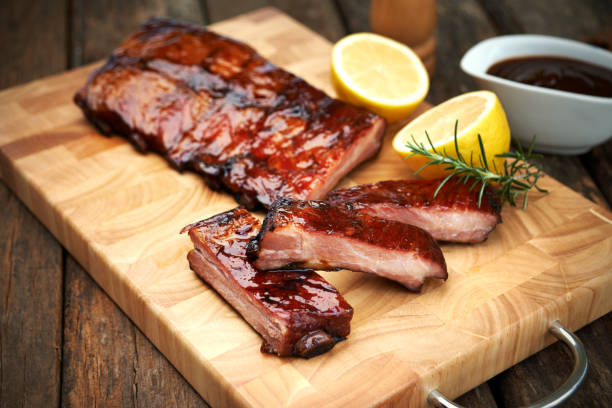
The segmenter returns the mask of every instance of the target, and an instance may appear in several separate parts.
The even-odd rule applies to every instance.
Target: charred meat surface
[[[291,199],[281,199],[274,203],[264,221],[261,231],[250,243],[247,252],[257,268],[265,270],[287,267],[308,267],[318,269],[332,269],[339,268],[372,273],[397,281],[411,290],[418,291],[428,277],[447,279],[447,272],[444,257],[436,241],[425,231],[415,226],[371,216],[319,201],[303,201]]]
[[[255,218],[244,208],[237,208],[188,226],[182,230],[188,232],[195,248],[188,253],[188,259],[191,267],[198,276],[212,286],[264,339],[261,351],[282,356],[294,355],[309,358],[327,351],[349,334],[353,310],[333,286],[312,270],[258,271],[246,257],[246,249],[250,240],[255,237],[261,226],[260,221]]]
[[[407,180],[385,181],[332,191],[326,199],[332,205],[346,207],[356,211],[387,219],[414,225],[426,230],[437,240],[472,243],[483,242],[501,220],[501,205],[497,194],[490,185],[485,188],[480,208],[478,207],[479,185],[470,191],[471,183],[464,184],[452,178],[443,186],[434,199],[434,194],[442,179],[437,180]]]
[[[321,199],[350,170],[379,150],[385,126],[385,120],[372,113],[331,98],[294,75],[273,65],[245,44],[222,36],[198,26],[161,19],[151,19],[116,49],[104,66],[93,73],[84,87],[77,92],[74,99],[87,118],[103,132],[122,134],[143,151],[151,150],[162,154],[175,168],[192,170],[201,174],[213,188],[224,187],[234,194],[237,200],[251,208],[259,204],[267,207],[276,199],[284,196],[305,199]]]

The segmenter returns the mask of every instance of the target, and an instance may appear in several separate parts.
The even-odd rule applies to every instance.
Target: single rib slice
[[[245,44],[222,36],[198,26],[153,18],[115,50],[104,66],[94,72],[75,96],[75,101],[89,120],[105,133],[116,133],[125,136],[143,151],[150,150],[160,153],[176,168],[193,170],[201,174],[213,188],[224,187],[234,194],[238,201],[250,207],[260,204],[267,206],[280,197],[286,196],[303,199],[321,199],[347,173],[359,163],[374,155],[379,149],[385,126],[385,120],[372,113],[331,98],[292,74],[273,65]]]
[[[349,334],[353,310],[333,286],[312,270],[272,271],[258,271],[246,257],[246,246],[259,230],[261,223],[244,208],[237,208],[185,227],[195,247],[188,255],[190,265],[197,275],[209,284],[242,315],[245,320],[263,337],[262,351],[283,356],[294,355],[308,358],[328,351],[337,342]]]
[[[480,207],[478,207],[479,188],[470,189],[471,183],[466,184],[450,179],[440,190],[434,199],[434,194],[442,179],[439,180],[407,180],[385,181],[332,191],[327,198],[328,203],[336,206],[341,205],[356,211],[387,219],[414,225],[426,230],[437,240],[473,243],[484,241],[497,224],[501,222],[501,206],[497,194],[490,185],[485,188]]]
[[[320,201],[301,201],[290,199],[282,199],[274,203],[265,219],[261,230],[255,239],[250,242],[247,252],[256,267],[264,270],[285,267],[309,267],[319,269],[329,269],[340,268],[373,273],[397,281],[413,291],[418,291],[427,277],[447,279],[447,274],[445,262],[441,251],[435,240],[425,231],[417,227],[356,212],[340,207],[336,207]]]

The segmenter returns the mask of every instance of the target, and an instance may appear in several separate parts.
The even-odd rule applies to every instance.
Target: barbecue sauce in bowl
[[[506,59],[495,63],[487,70],[487,74],[514,81],[531,85],[575,93],[608,98],[612,97],[612,70],[607,68],[575,59],[552,56],[528,56]]]

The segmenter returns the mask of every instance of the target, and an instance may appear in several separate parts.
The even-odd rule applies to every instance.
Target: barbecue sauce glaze
[[[227,279],[233,279],[257,303],[261,304],[271,316],[271,320],[277,319],[286,322],[288,342],[293,345],[293,355],[309,358],[327,351],[349,334],[353,309],[345,300],[335,287],[314,271],[310,269],[267,271],[258,271],[246,257],[246,249],[249,242],[260,231],[261,223],[244,208],[239,207],[185,227],[182,232],[188,232],[198,251],[214,253],[219,262],[228,273]],[[275,349],[264,340],[261,348],[261,352],[283,355],[288,355]]]
[[[529,56],[524,57],[505,59],[494,64],[487,70],[488,74],[526,84],[575,93],[603,97],[612,97],[612,70],[601,66],[574,59],[552,56]]]
[[[238,201],[251,209],[260,204],[267,207],[280,196],[307,197],[315,195],[358,145],[369,142],[372,129],[377,130],[375,147],[379,147],[383,132],[383,119],[372,113],[331,98],[302,79],[272,64],[247,45],[196,26],[163,19],[151,19],[115,50],[105,65],[91,75],[87,83],[75,96],[75,101],[89,119],[105,134],[116,133],[124,135],[141,150],[161,153],[177,169],[191,169],[202,175],[210,186],[217,189],[223,187],[234,193]]]

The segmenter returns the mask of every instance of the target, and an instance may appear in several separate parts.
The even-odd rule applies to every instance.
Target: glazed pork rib
[[[398,282],[413,291],[419,291],[427,277],[447,279],[447,272],[444,257],[435,240],[425,231],[417,227],[364,214],[333,206],[321,201],[302,201],[291,199],[281,199],[274,203],[265,219],[261,230],[250,243],[246,252],[256,267],[263,270],[276,269],[282,267],[308,267],[318,269],[328,269],[343,268],[355,271],[369,272]]]
[[[471,183],[465,184],[451,178],[440,190],[434,199],[434,193],[442,180],[407,180],[385,181],[332,191],[326,199],[332,205],[342,205],[352,210],[387,219],[414,225],[426,230],[437,240],[458,242],[475,243],[483,241],[501,220],[501,207],[499,199],[493,188],[489,186],[485,188],[480,208],[478,205],[479,188],[470,189]]]
[[[374,114],[333,99],[296,76],[273,65],[245,44],[222,36],[198,26],[160,19],[151,19],[116,49],[104,66],[94,72],[84,86],[76,94],[74,99],[87,118],[105,134],[116,133],[125,136],[142,151],[150,150],[160,153],[177,169],[190,169],[200,173],[213,189],[224,187],[234,194],[237,200],[250,208],[260,204],[267,207],[276,199],[283,196],[305,199],[322,199],[346,173],[379,150],[385,126],[385,120]]]
[[[308,358],[327,351],[349,334],[353,310],[333,286],[312,270],[272,271],[257,271],[246,257],[247,244],[257,233],[262,224],[244,208],[237,208],[185,227],[195,247],[187,254],[190,265],[197,275],[209,284],[229,303],[239,312],[242,316],[264,339],[261,351],[282,356],[294,355]]]

